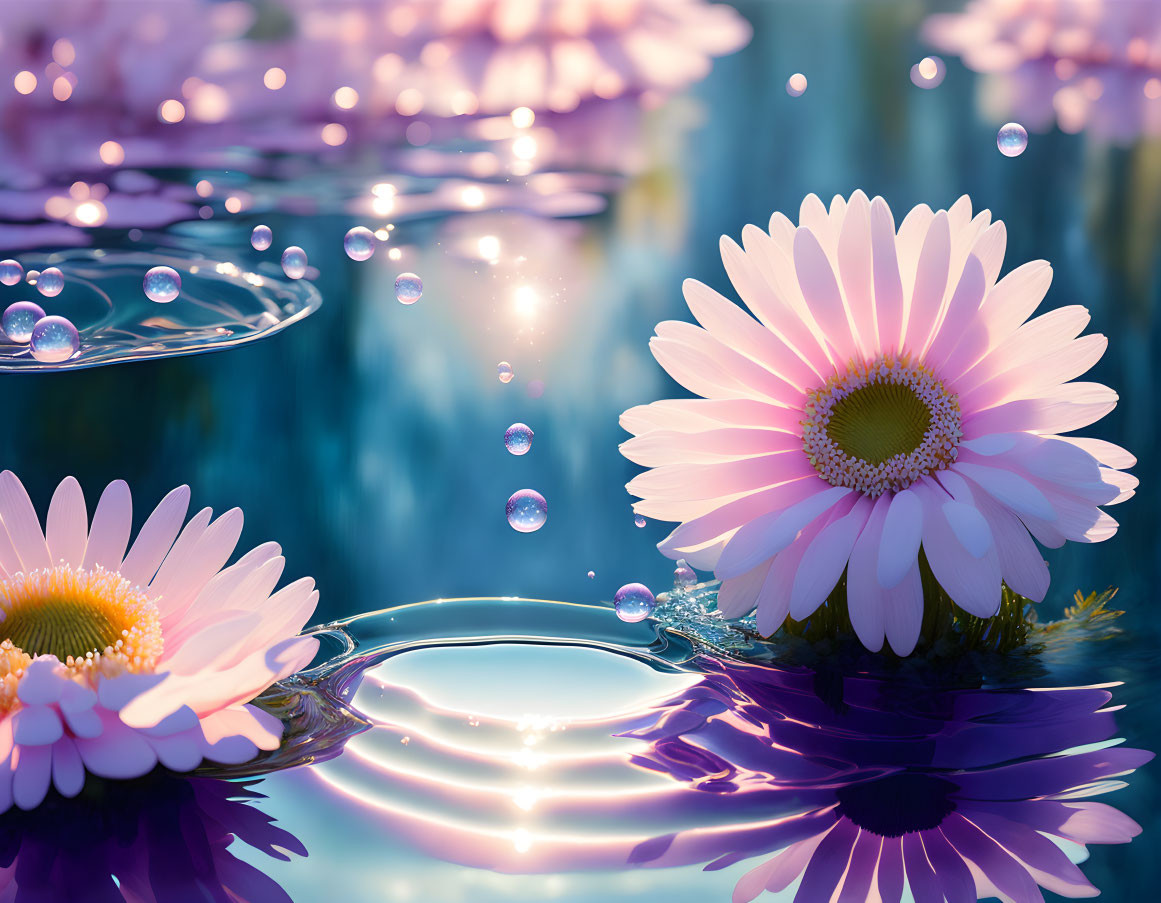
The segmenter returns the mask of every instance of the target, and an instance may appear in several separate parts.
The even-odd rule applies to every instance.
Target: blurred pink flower
[[[672,378],[703,399],[662,401],[625,411],[620,423],[636,437],[621,446],[626,457],[651,469],[628,483],[639,515],[681,523],[658,548],[722,579],[717,607],[729,618],[757,609],[757,629],[768,636],[789,616],[800,621],[813,613],[845,575],[852,626],[866,647],[907,654],[915,647],[923,615],[920,552],[950,599],[973,616],[990,617],[999,609],[1002,582],[1035,602],[1045,598],[1050,574],[1032,537],[1049,547],[1108,539],[1118,524],[1098,507],[1127,499],[1138,481],[1119,471],[1136,463],[1129,453],[1104,441],[1057,436],[1090,424],[1114,408],[1117,394],[1099,383],[1070,382],[1096,364],[1108,342],[1100,334],[1076,338],[1090,318],[1083,306],[1064,307],[1027,322],[1050,287],[1051,267],[1044,260],[1025,264],[997,282],[1006,243],[1005,228],[985,211],[974,217],[966,195],[945,212],[916,206],[897,229],[887,203],[858,192],[827,207],[813,194],[804,199],[798,226],[777,212],[767,233],[752,224],[743,230],[744,249],[723,236],[721,254],[731,281],[757,320],[697,280],[685,281],[684,296],[700,326],[672,321],[660,323],[650,349]]]
[[[1161,134],[1161,3],[1156,0],[972,0],[962,13],[933,15],[924,25],[924,36],[942,51],[959,54],[969,68],[989,76],[983,84],[983,106],[997,121],[1018,120],[1029,129],[1046,130],[1055,120],[1063,131],[1073,133],[1083,130],[1118,141],[1128,141],[1140,134]]]
[[[279,745],[283,727],[277,719],[248,703],[269,686],[310,663],[319,641],[297,635],[314,610],[318,595],[310,578],[302,578],[271,595],[285,565],[276,543],[262,544],[226,568],[242,530],[242,512],[235,508],[211,523],[211,509],[203,509],[182,529],[189,501],[189,487],[174,489],[155,509],[126,553],[132,525],[131,495],[125,482],[112,482],[102,494],[90,526],[82,490],[75,479],[66,477],[53,495],[44,533],[26,491],[15,474],[0,473],[0,742],[0,813],[14,804],[26,810],[39,804],[52,784],[66,798],[80,793],[86,771],[105,778],[133,778],[151,771],[158,763],[174,771],[190,771],[204,759],[233,765]]]

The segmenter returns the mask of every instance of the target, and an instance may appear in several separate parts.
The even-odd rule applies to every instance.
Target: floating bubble
[[[644,528],[647,523],[645,516],[637,514],[634,519],[635,526],[639,528]]]
[[[395,280],[395,296],[400,303],[409,305],[415,303],[422,295],[423,288],[422,279],[413,273],[403,273]]]
[[[505,431],[504,438],[505,447],[513,455],[521,456],[530,451],[534,433],[532,429],[525,424],[517,422],[513,424]]]
[[[350,259],[357,261],[365,261],[373,255],[375,248],[375,237],[373,232],[364,226],[356,226],[346,233],[343,244],[345,252]]]
[[[179,273],[173,268],[166,266],[157,266],[148,270],[143,281],[144,294],[152,301],[159,303],[169,303],[177,298],[181,289],[181,278]]]
[[[288,246],[281,255],[281,263],[284,273],[291,279],[301,279],[305,275],[308,262],[307,253],[299,246]]]
[[[1026,149],[1028,142],[1028,135],[1026,129],[1018,123],[1012,122],[1002,125],[997,134],[997,146],[1001,153],[1008,157],[1015,157],[1021,155]]]
[[[36,285],[41,272],[35,269],[31,269],[25,272],[25,280],[28,285]]]
[[[498,377],[501,382],[506,384],[514,378],[514,371],[511,365],[505,361],[501,361],[497,367]]]
[[[272,231],[269,226],[263,225],[256,225],[252,231],[251,236],[251,246],[257,250],[264,251],[271,247],[273,238]]]
[[[11,259],[0,260],[0,283],[10,286],[18,284],[24,276],[24,271],[22,266],[18,261]]]
[[[4,312],[0,326],[7,337],[15,343],[26,344],[30,341],[35,324],[45,317],[45,311],[38,305],[27,300],[10,305]]]
[[[54,297],[60,294],[64,286],[64,277],[59,268],[53,267],[49,267],[44,270],[38,275],[36,284],[39,292],[46,297]]]
[[[510,525],[515,530],[522,533],[534,532],[543,526],[547,518],[547,502],[541,494],[531,489],[522,489],[513,494],[508,500],[506,506],[506,516]]]
[[[794,73],[786,83],[786,92],[793,97],[799,97],[807,90],[807,78],[801,73]]]
[[[68,319],[60,316],[45,316],[35,324],[30,337],[31,354],[37,361],[52,363],[66,361],[79,350],[80,342],[78,331]]]
[[[596,575],[595,576],[595,571],[591,570],[590,569],[587,573],[588,580],[589,579],[594,579]]]
[[[685,559],[679,559],[676,564],[674,575],[674,586],[678,588],[687,588],[697,583],[697,575],[695,571],[689,567]]]
[[[918,87],[925,89],[932,89],[939,86],[944,80],[946,73],[946,66],[940,57],[930,56],[924,58],[911,67],[910,74],[911,81]]]
[[[631,583],[623,586],[617,591],[614,597],[614,608],[618,617],[623,621],[633,623],[643,620],[651,614],[655,606],[656,602],[654,595],[648,588],[639,583]]]

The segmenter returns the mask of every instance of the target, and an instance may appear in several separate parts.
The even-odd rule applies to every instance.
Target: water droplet
[[[639,528],[644,528],[647,523],[645,516],[637,514],[634,519],[635,526]]]
[[[24,271],[22,266],[18,261],[11,259],[0,260],[0,283],[10,286],[19,283],[24,275]]]
[[[30,285],[36,285],[38,279],[40,275],[40,271],[34,269],[30,269],[25,274],[25,281]]]
[[[39,362],[61,362],[69,359],[78,351],[80,344],[78,331],[68,319],[60,316],[46,316],[38,321],[33,328],[30,338],[31,354]]]
[[[281,263],[284,273],[291,279],[300,279],[305,275],[308,261],[306,253],[300,246],[288,246],[281,255]]]
[[[793,97],[799,97],[807,90],[807,78],[801,73],[794,73],[786,83],[786,92]]]
[[[37,287],[39,292],[46,297],[54,297],[60,294],[64,286],[64,277],[59,268],[51,267],[42,271],[37,278]]]
[[[1008,157],[1015,157],[1021,155],[1026,149],[1028,142],[1028,134],[1024,127],[1018,123],[1012,122],[1002,125],[997,134],[997,146],[1001,153]]]
[[[517,422],[513,424],[505,431],[504,438],[505,447],[513,455],[522,456],[530,450],[534,433],[532,429],[525,424]]]
[[[695,571],[689,567],[685,559],[679,559],[676,563],[676,567],[674,573],[674,586],[678,588],[687,588],[697,583],[697,575]]]
[[[269,249],[272,244],[273,237],[271,227],[264,225],[256,225],[252,231],[251,236],[251,246],[257,250],[262,251]]]
[[[501,361],[497,367],[498,377],[501,382],[506,384],[514,378],[514,371],[511,365],[505,361]]]
[[[5,311],[0,324],[6,336],[15,343],[26,344],[30,341],[35,324],[45,317],[45,312],[40,306],[28,301],[22,301],[10,305]]]
[[[175,269],[167,266],[157,266],[148,270],[143,281],[144,294],[152,301],[159,303],[169,303],[177,298],[181,289],[181,277]]]
[[[655,606],[656,602],[654,595],[647,587],[638,583],[631,583],[623,586],[617,591],[614,597],[614,607],[617,615],[622,621],[633,623],[643,620],[651,614]]]
[[[547,518],[547,502],[541,494],[532,489],[522,489],[513,494],[508,500],[506,506],[506,512],[507,520],[514,530],[523,533],[534,532],[543,526]]]
[[[594,570],[590,570],[586,573],[589,580],[594,579],[596,575]]]
[[[395,280],[395,294],[398,301],[403,304],[414,304],[422,295],[423,287],[422,280],[416,275],[412,273],[403,273]]]
[[[356,226],[347,232],[344,239],[344,250],[349,258],[356,261],[365,261],[373,255],[375,248],[375,237],[373,232],[364,226]],[[396,284],[398,292],[398,280]]]

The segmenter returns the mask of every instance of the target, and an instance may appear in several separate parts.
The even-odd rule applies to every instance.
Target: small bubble
[[[356,226],[346,233],[343,244],[345,252],[350,259],[357,261],[365,261],[373,255],[375,248],[375,237],[373,232],[364,226]]]
[[[596,575],[594,570],[589,570],[586,575],[590,580],[595,578]]]
[[[273,238],[272,231],[269,226],[259,224],[254,227],[251,234],[251,244],[253,248],[260,251],[264,251],[271,247]]]
[[[407,746],[410,742],[410,736],[405,736],[400,739],[400,744]]]
[[[24,276],[24,271],[22,266],[18,261],[11,259],[0,260],[0,283],[10,286],[18,284]]]
[[[284,273],[291,279],[301,279],[305,275],[308,261],[306,253],[300,246],[288,246],[281,255],[281,263]]]
[[[801,73],[794,73],[786,83],[786,92],[793,97],[799,97],[807,90],[807,78]]]
[[[508,500],[506,506],[506,517],[513,529],[522,533],[529,533],[540,529],[547,520],[547,502],[541,494],[532,489],[522,489],[513,494]]]
[[[0,324],[6,336],[13,342],[21,344],[26,344],[30,341],[35,324],[45,317],[45,312],[40,306],[28,301],[22,301],[10,305],[4,312]]]
[[[152,301],[159,303],[169,303],[177,298],[181,289],[181,278],[179,273],[171,267],[165,266],[158,266],[150,269],[146,274],[143,281],[144,294]]]
[[[1008,157],[1015,157],[1021,155],[1026,149],[1028,142],[1028,134],[1024,127],[1018,123],[1012,122],[1002,125],[997,134],[997,146],[1001,153]]]
[[[636,527],[640,528],[644,528],[646,526],[647,522],[645,517],[639,514],[634,517],[634,522]]]
[[[697,583],[697,575],[695,571],[689,567],[685,559],[679,559],[676,563],[676,567],[674,573],[674,586],[678,588],[687,588]]]
[[[505,361],[501,361],[497,367],[498,377],[501,382],[506,384],[514,378],[514,371],[511,365]]]
[[[422,279],[413,273],[403,273],[395,280],[395,296],[400,303],[407,305],[415,303],[422,296],[423,286]]]
[[[525,424],[517,422],[513,424],[504,432],[504,445],[510,453],[520,457],[530,451],[534,434],[533,430]]]
[[[617,615],[622,621],[633,623],[643,620],[651,614],[656,604],[655,597],[649,589],[640,583],[631,583],[623,586],[617,591],[614,597],[614,607]]]
[[[71,322],[64,317],[56,316],[46,316],[38,321],[33,328],[30,338],[31,353],[36,360],[42,362],[60,362],[70,359],[78,350],[80,345],[79,334]]]
[[[39,275],[36,283],[39,292],[46,297],[54,297],[60,294],[64,286],[64,276],[60,269],[55,267],[50,267],[42,271]]]
[[[25,272],[25,282],[30,285],[36,285],[40,275],[40,270],[31,269]]]
[[[943,81],[946,74],[946,67],[942,60],[938,57],[929,56],[924,58],[911,67],[910,74],[911,81],[918,87],[928,90],[939,86]]]

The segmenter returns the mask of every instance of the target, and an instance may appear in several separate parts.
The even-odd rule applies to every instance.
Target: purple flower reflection
[[[64,899],[101,903],[158,903],[177,900],[234,901],[238,903],[290,903],[290,896],[271,879],[227,849],[235,839],[277,859],[290,860],[286,851],[305,857],[305,846],[250,803],[263,796],[250,788],[255,782],[238,783],[208,778],[183,778],[159,771],[133,782],[88,782],[80,796],[67,800],[54,793],[32,811],[11,810],[0,817],[0,898],[8,903],[47,903]]]
[[[630,858],[638,864],[663,867],[705,861],[707,870],[722,868],[750,857],[779,852],[743,876],[734,889],[733,903],[747,903],[765,891],[780,892],[801,876],[794,903],[872,900],[899,903],[906,885],[918,903],[973,900],[992,896],[1021,903],[1043,900],[1038,886],[1071,898],[1098,893],[1055,840],[1076,844],[1128,842],[1141,828],[1112,806],[1083,799],[1123,786],[1115,780],[1150,760],[1152,753],[1106,745],[1116,730],[1106,688],[938,691],[849,677],[824,685],[821,675],[702,659],[707,678],[661,708],[651,723],[624,734],[650,744],[633,762],[707,793],[732,795],[744,809],[757,798],[777,813],[795,804],[799,813],[726,832],[685,831],[641,843]]]

